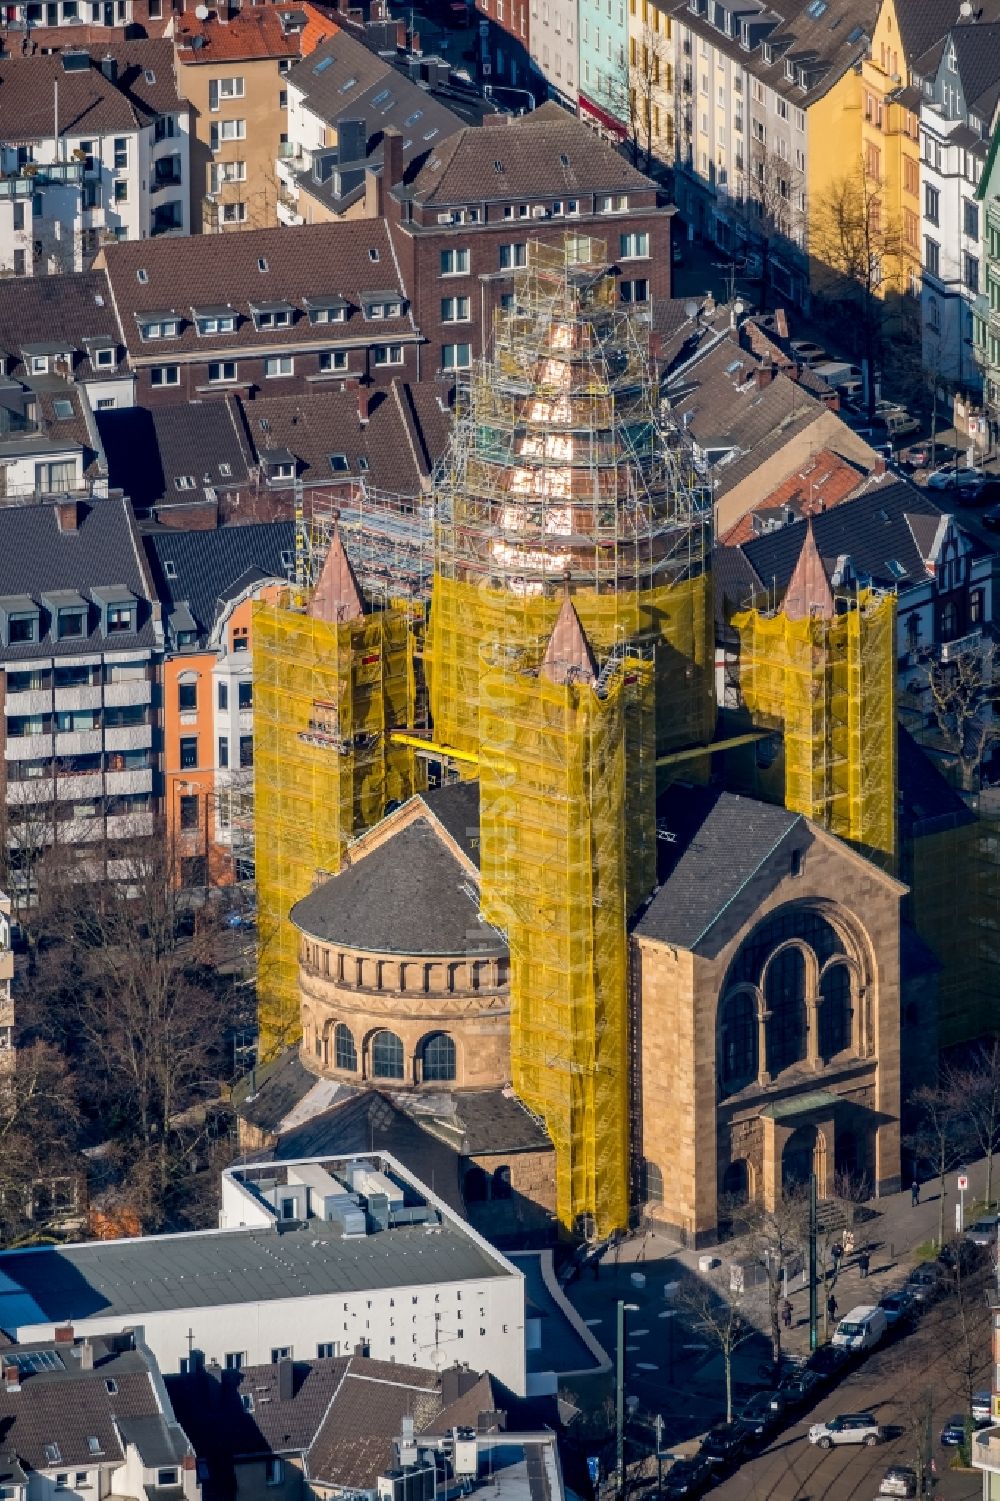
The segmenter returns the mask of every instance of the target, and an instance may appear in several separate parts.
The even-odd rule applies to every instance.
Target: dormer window
[[[59,609],[57,620],[57,634],[59,640],[82,638],[85,634],[85,614],[83,610],[71,607]]]
[[[305,306],[310,324],[315,325],[337,322],[346,322],[348,314],[348,305],[345,299],[332,295],[327,297],[305,298]]]
[[[148,341],[178,337],[180,329],[180,320],[173,312],[139,315],[140,334],[144,341]]]
[[[116,362],[116,351],[110,347],[101,347],[93,351],[92,361],[95,367],[101,369],[105,369],[113,367]]]
[[[256,306],[250,306],[255,325],[258,330],[286,327],[290,327],[293,321],[295,309],[288,303],[270,303]]]
[[[364,309],[366,318],[372,320],[380,320],[402,316],[402,303],[398,300],[380,300],[365,303]]]
[[[15,596],[0,599],[0,622],[2,626],[5,643],[9,646],[21,644],[35,643],[40,639],[39,624],[39,611],[33,600],[27,596]]]
[[[237,320],[235,311],[229,306],[210,307],[192,307],[192,313],[199,336],[210,336],[225,333],[231,333],[236,330]]]
[[[120,604],[109,606],[107,612],[107,635],[128,633],[135,632],[135,608],[134,604]]]

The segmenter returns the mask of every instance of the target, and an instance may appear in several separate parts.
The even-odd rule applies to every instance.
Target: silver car
[[[882,1441],[884,1434],[875,1417],[870,1413],[840,1415],[824,1422],[813,1423],[808,1430],[809,1442],[825,1449],[842,1444],[860,1444],[871,1447]]]
[[[980,1218],[968,1227],[965,1232],[967,1239],[978,1245],[985,1246],[992,1246],[998,1242],[998,1224],[1000,1224],[1000,1215],[993,1214]]]

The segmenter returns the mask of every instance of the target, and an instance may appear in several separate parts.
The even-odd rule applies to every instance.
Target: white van
[[[840,1321],[832,1339],[833,1344],[858,1353],[874,1348],[884,1336],[887,1328],[886,1314],[882,1308],[869,1305],[861,1305],[853,1309]]]

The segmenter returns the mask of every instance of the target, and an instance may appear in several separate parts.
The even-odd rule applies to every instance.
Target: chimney
[[[874,460],[872,466],[872,474],[877,477],[881,477],[885,475],[886,471],[886,461],[883,455],[877,455]]]
[[[294,1368],[293,1361],[289,1358],[284,1358],[278,1361],[277,1376],[277,1397],[279,1401],[291,1401],[294,1395]]]
[[[117,60],[114,56],[109,54],[104,56],[101,60],[100,65],[100,70],[106,79],[113,84],[117,84],[118,74],[118,64]]]
[[[769,361],[760,365],[756,371],[756,385],[758,390],[762,390],[770,384],[774,377],[774,367]]]
[[[357,402],[359,425],[363,428],[368,425],[370,418],[369,407],[370,395],[367,387],[359,385],[358,390],[358,400]]]
[[[57,1344],[72,1344],[74,1340],[74,1329],[72,1325],[67,1325],[54,1328],[54,1339]],[[60,505],[56,510],[60,511],[64,508]],[[70,529],[75,529],[75,519],[74,524]],[[75,501],[73,505],[75,508]]]
[[[79,1364],[81,1371],[92,1371],[94,1367],[94,1352],[92,1343],[88,1340],[84,1340],[80,1346],[78,1352]]]
[[[382,176],[384,194],[400,183],[403,177],[403,138],[400,132],[393,128],[387,128],[383,134],[383,167]]]
[[[56,504],[57,522],[60,532],[75,532],[79,530],[80,516],[79,502],[75,500],[66,500]],[[70,1329],[69,1340],[73,1338],[72,1329]],[[59,1339],[59,1331],[56,1331],[56,1338]]]

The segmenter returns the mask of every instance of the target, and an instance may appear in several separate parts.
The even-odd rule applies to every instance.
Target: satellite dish
[[[969,0],[962,0],[959,13],[963,19],[967,19],[971,17],[973,13],[973,7]]]
[[[700,304],[694,299],[688,299],[685,303],[684,309],[686,316],[689,320],[693,320],[697,315],[700,309]]]
[[[210,12],[208,7],[205,3],[201,3],[196,6],[194,14],[199,21],[204,21],[208,19]]]

